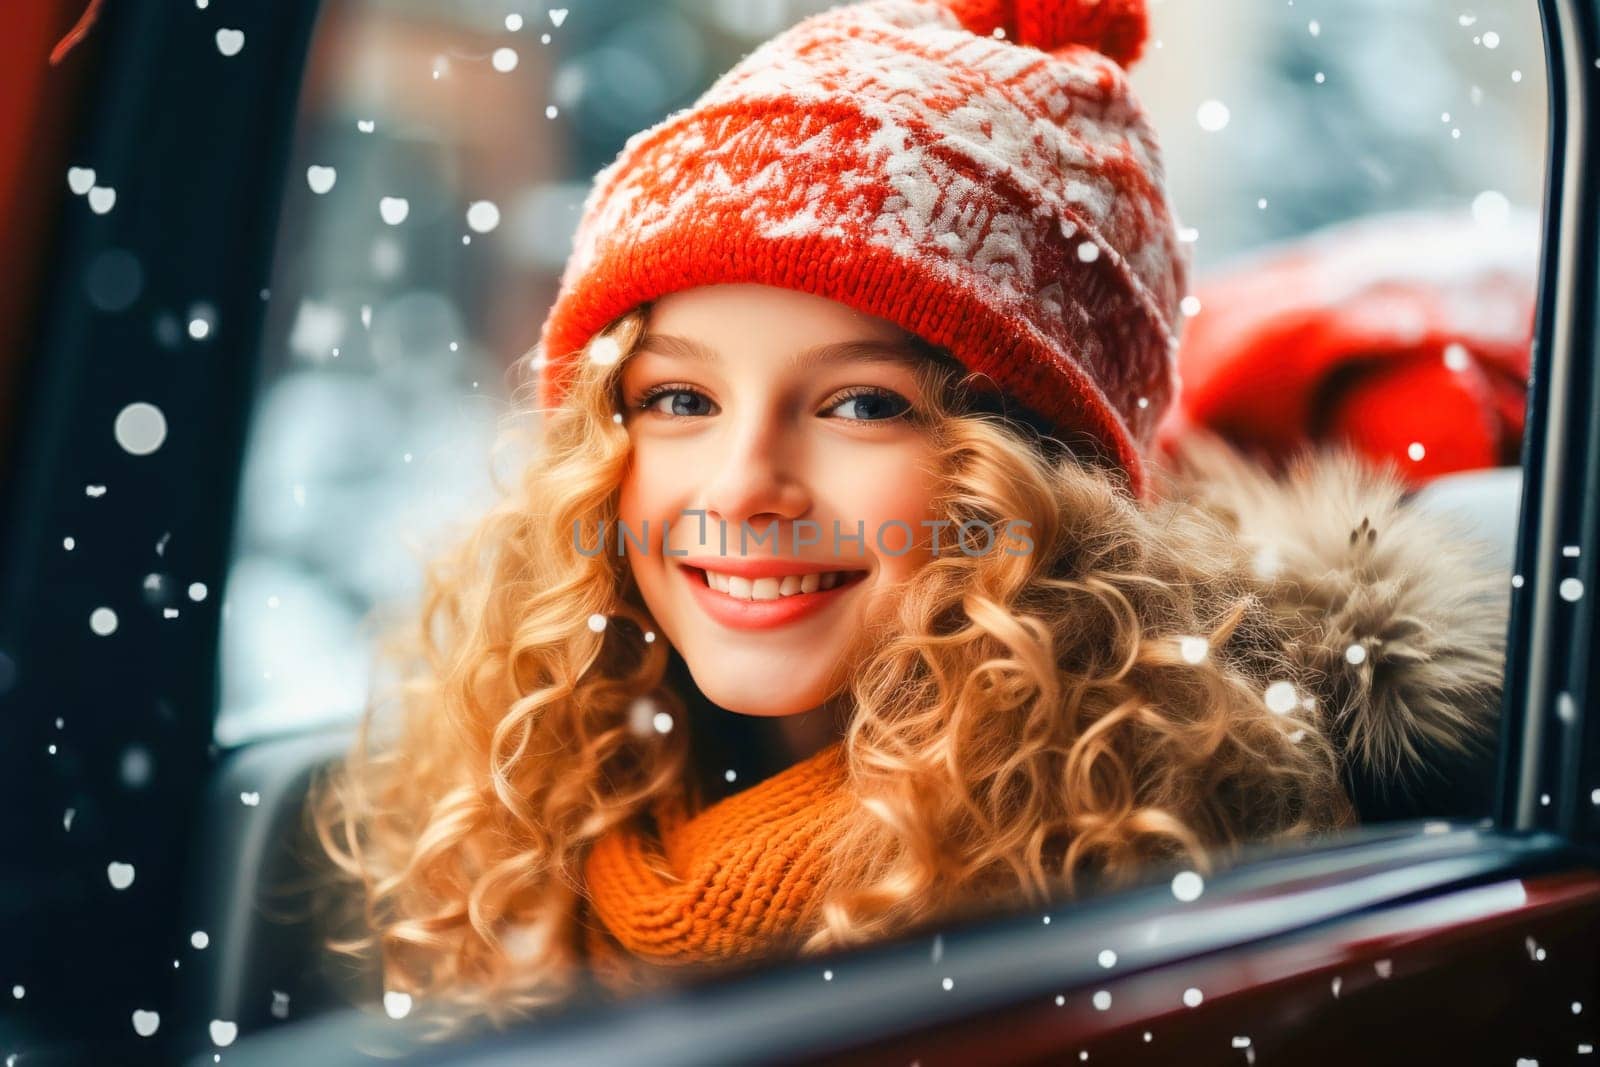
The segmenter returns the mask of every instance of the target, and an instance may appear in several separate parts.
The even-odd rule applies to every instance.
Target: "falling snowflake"
[[[147,455],[159,450],[167,434],[167,424],[162,410],[144,401],[127,404],[116,416],[113,427],[114,437],[123,449],[133,455]]]
[[[1200,875],[1192,871],[1183,871],[1176,875],[1171,881],[1171,891],[1176,899],[1183,902],[1191,902],[1197,899],[1202,895],[1204,883]]]
[[[500,223],[500,213],[496,204],[487,200],[479,200],[470,205],[467,212],[467,221],[469,226],[478,233],[487,233],[493,231]]]
[[[1199,105],[1196,114],[1197,121],[1201,128],[1208,132],[1218,132],[1227,126],[1231,117],[1229,109],[1223,102],[1215,99],[1208,99]]]
[[[1265,702],[1270,711],[1281,715],[1291,712],[1299,701],[1299,697],[1294,686],[1291,682],[1281,680],[1272,683],[1267,688],[1264,695]]]
[[[400,225],[407,217],[409,213],[409,202],[406,198],[392,197],[384,197],[380,199],[380,214],[384,222],[392,226]]]
[[[410,994],[398,991],[385,991],[383,998],[384,1008],[389,1017],[397,1020],[405,1017],[410,1013],[412,1006],[412,998]]]
[[[133,865],[114,861],[108,865],[107,870],[109,881],[113,888],[119,890],[125,889],[133,883],[135,876],[135,869]]]
[[[616,363],[620,357],[620,345],[614,337],[602,336],[593,340],[588,347],[587,356],[592,362],[602,365],[608,365]]]
[[[336,169],[330,166],[310,165],[307,170],[307,179],[308,185],[312,192],[319,195],[327,194],[334,186],[337,176]]]

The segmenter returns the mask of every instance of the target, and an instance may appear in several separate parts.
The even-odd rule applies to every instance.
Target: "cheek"
[[[624,542],[622,527],[631,532],[632,539],[626,541],[625,554],[640,590],[648,599],[656,593],[660,585],[662,559],[659,553],[662,509],[659,482],[635,462],[624,476],[619,487],[617,511],[618,529],[611,531],[611,540],[606,547],[608,551],[616,553],[618,544]],[[649,548],[643,553],[638,552],[635,541],[647,537]]]
[[[662,515],[669,512],[678,489],[672,473],[674,465],[661,455],[662,450],[648,445],[642,448],[635,445],[619,489],[619,517],[637,529],[644,518],[649,518],[652,530],[658,527]]]
[[[908,576],[929,559],[930,521],[938,517],[933,507],[934,485],[925,468],[925,459],[919,453],[892,465],[868,465],[850,474],[850,499],[855,509],[848,517],[848,528],[853,529],[856,518],[863,520],[870,551],[876,555],[886,578],[894,582]],[[951,538],[941,531],[940,543],[945,546]]]
[[[672,507],[672,500],[682,486],[678,486],[676,472],[682,475],[683,459],[655,442],[635,443],[627,465],[627,472],[622,477],[621,493],[618,499],[618,510],[624,510],[624,517],[652,517],[651,527],[656,525],[656,516]]]

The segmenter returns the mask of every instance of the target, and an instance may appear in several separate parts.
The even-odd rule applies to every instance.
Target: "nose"
[[[787,536],[782,523],[803,517],[811,508],[811,496],[802,473],[804,443],[794,428],[765,412],[749,409],[746,415],[727,418],[728,433],[720,435],[715,445],[722,453],[708,461],[709,476],[704,488],[702,504],[710,519],[727,523],[729,553],[740,553],[739,523],[748,523],[753,535],[762,535],[768,544],[772,543],[766,528],[776,520],[780,537]],[[745,545],[745,551],[759,551],[751,541]]]

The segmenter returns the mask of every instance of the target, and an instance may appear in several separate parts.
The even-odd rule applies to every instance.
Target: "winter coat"
[[[1265,596],[1282,626],[1280,640],[1290,662],[1304,667],[1322,714],[1322,727],[1339,746],[1346,788],[1362,822],[1413,817],[1475,817],[1487,815],[1492,803],[1511,576],[1497,549],[1455,516],[1420,509],[1400,470],[1347,448],[1302,449],[1277,476],[1208,433],[1195,431],[1176,444],[1161,475],[1161,497],[1200,508],[1221,519],[1229,535],[1254,550]]]

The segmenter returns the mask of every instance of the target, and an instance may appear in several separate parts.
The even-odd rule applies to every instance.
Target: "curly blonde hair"
[[[1267,708],[1263,688],[1293,674],[1264,601],[1252,590],[1244,547],[1202,525],[1219,523],[1197,508],[1142,508],[1086,448],[1071,447],[1007,412],[945,353],[930,348],[924,370],[941,514],[952,522],[1027,520],[1033,552],[941,553],[893,591],[861,633],[842,684],[850,712],[843,740],[856,806],[841,833],[816,923],[798,949],[806,956],[903,932],[978,905],[1042,903],[1094,887],[1128,884],[1154,864],[1182,863],[1203,872],[1236,846],[1331,829],[1350,822],[1333,747],[1311,718]],[[631,443],[617,421],[620,371],[644,334],[649,305],[621,317],[598,336],[618,343],[618,360],[579,359],[565,404],[541,415],[537,459],[455,548],[428,566],[420,620],[385,635],[379,654],[401,666],[396,694],[369,701],[350,754],[316,781],[308,816],[338,876],[330,890],[359,905],[362,936],[328,940],[334,952],[378,961],[384,988],[418,995],[449,1035],[478,1015],[500,1023],[566,1001],[586,983],[576,926],[587,846],[671,788],[691,770],[693,730],[638,730],[631,710],[645,697],[684,721],[685,695],[668,684],[669,653],[620,558],[579,552],[569,533],[579,523],[613,520]],[[535,384],[531,377],[514,395],[525,404]]]

